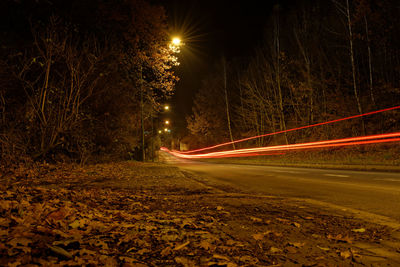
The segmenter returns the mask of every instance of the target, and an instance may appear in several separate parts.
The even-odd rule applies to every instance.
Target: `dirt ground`
[[[297,200],[271,196],[247,194],[229,186],[211,184],[202,178],[167,165],[135,162],[110,163],[82,167],[71,165],[42,165],[28,169],[20,167],[11,172],[0,174],[0,266],[217,266],[400,266],[400,230],[360,220],[350,214],[310,204]]]

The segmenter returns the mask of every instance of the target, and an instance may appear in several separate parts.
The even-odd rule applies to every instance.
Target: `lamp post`
[[[141,141],[142,149],[142,159],[143,163],[146,159],[145,150],[145,139],[144,118],[144,111],[143,90],[143,70],[141,65],[140,68],[140,95],[141,123]],[[180,38],[178,37],[173,37],[169,44],[169,49],[174,53],[179,53],[180,51],[180,46],[184,43],[182,43]],[[172,57],[172,60],[176,66],[180,64],[176,61],[176,57]],[[167,111],[169,110],[169,106],[167,105],[163,108]],[[153,133],[153,128],[152,131]]]

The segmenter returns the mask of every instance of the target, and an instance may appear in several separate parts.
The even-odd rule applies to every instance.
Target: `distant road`
[[[248,192],[252,192],[263,193],[269,195],[301,198],[314,200],[388,217],[400,223],[400,173],[396,173],[357,171],[322,169],[247,165],[206,163],[180,159],[172,156],[163,151],[162,154],[167,163],[175,165],[182,169],[196,173],[206,175],[207,179],[231,184],[233,186]]]

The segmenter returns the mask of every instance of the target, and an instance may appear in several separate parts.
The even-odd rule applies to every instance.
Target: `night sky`
[[[261,43],[264,33],[264,27],[268,21],[273,6],[278,1],[232,1],[218,0],[214,1],[204,0],[194,1],[174,0],[160,1],[166,8],[172,33],[181,36],[185,44],[178,56],[181,64],[175,70],[180,79],[177,85],[175,94],[171,100],[174,110],[174,118],[181,128],[185,122],[185,116],[190,114],[192,105],[192,98],[201,85],[201,81],[214,64],[224,56],[229,60],[251,56],[254,48]]]

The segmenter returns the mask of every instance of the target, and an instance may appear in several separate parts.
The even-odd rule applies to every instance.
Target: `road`
[[[387,217],[395,222],[400,223],[400,173],[375,172],[307,168],[285,167],[208,163],[179,159],[162,151],[162,156],[168,164],[173,164],[184,170],[200,174],[211,181],[227,183],[246,192],[261,193],[268,195],[299,198],[310,200],[356,210]]]

